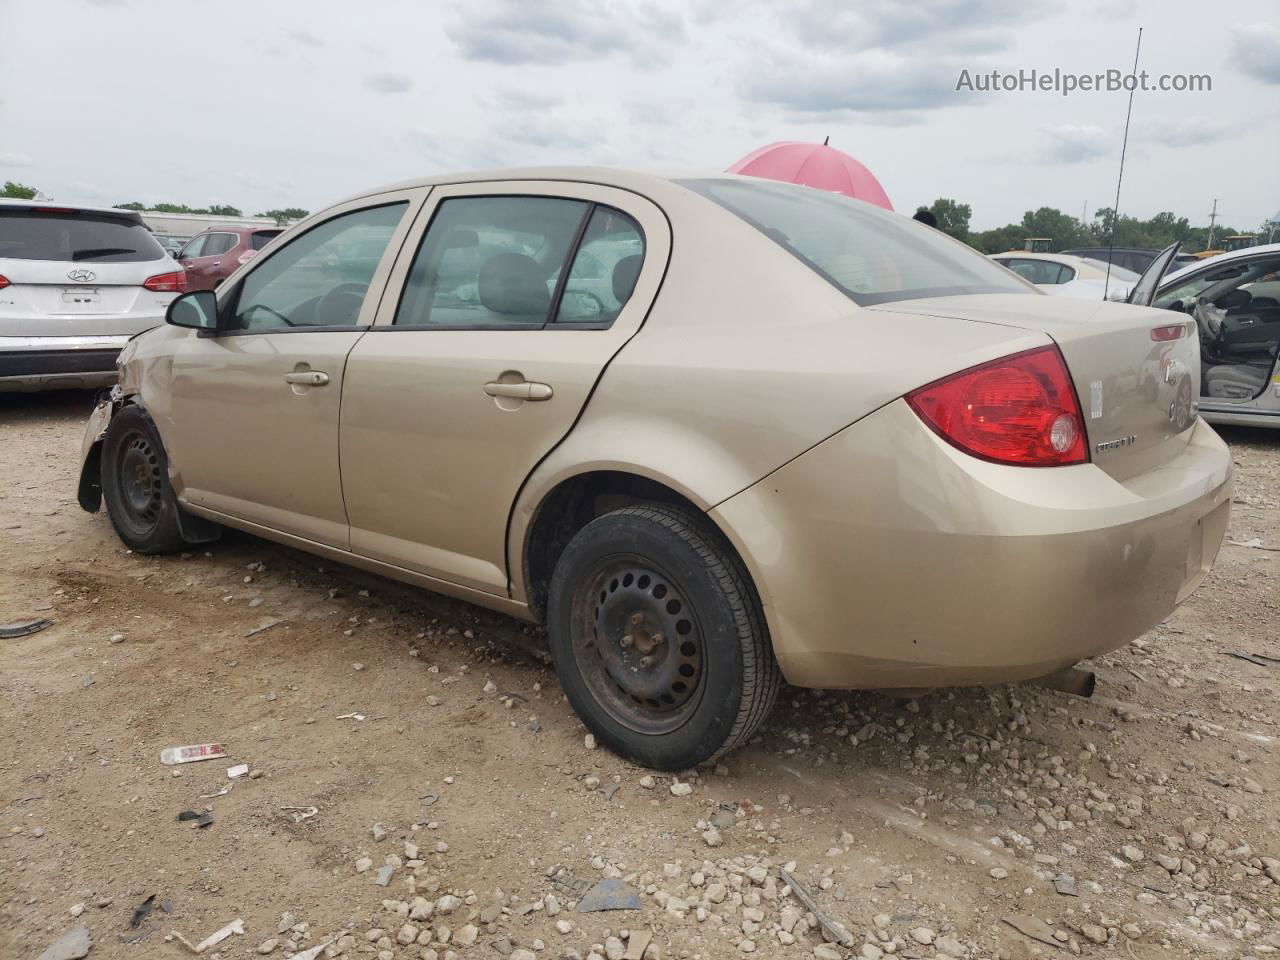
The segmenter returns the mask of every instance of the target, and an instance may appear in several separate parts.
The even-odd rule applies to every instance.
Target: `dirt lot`
[[[1209,581],[1170,620],[1124,650],[1095,662],[1099,691],[1092,701],[1025,687],[935,692],[919,700],[787,690],[759,739],[718,766],[676,778],[652,774],[588,746],[547,665],[530,652],[538,635],[500,616],[295,556],[239,534],[189,556],[148,559],[125,552],[102,515],[85,515],[73,501],[86,396],[0,397],[0,623],[45,615],[53,627],[0,645],[0,960],[32,958],[79,924],[92,933],[92,957],[185,957],[173,930],[196,942],[238,917],[244,928],[204,956],[288,955],[333,941],[322,954],[390,958],[730,957],[749,952],[769,958],[908,957],[1262,957],[1280,951],[1280,754],[1276,746],[1279,668],[1228,657],[1228,651],[1280,656],[1280,436],[1230,431],[1239,477],[1231,527],[1226,545]],[[585,886],[620,876],[640,895],[638,910],[581,913],[573,906]],[[832,945],[780,876],[790,869],[826,914],[848,927],[850,948]],[[162,748],[208,741],[225,743],[228,758],[172,767],[159,763]],[[242,762],[254,772],[228,791],[227,767]],[[200,828],[176,815],[209,808],[214,822]],[[154,910],[132,929],[133,908],[154,894]]]

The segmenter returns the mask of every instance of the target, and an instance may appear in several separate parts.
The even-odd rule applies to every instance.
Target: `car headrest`
[[[616,263],[612,275],[612,289],[615,300],[621,305],[628,299],[633,291],[638,278],[643,259],[641,254],[624,257]]]
[[[487,260],[480,271],[478,279],[478,296],[483,306],[494,313],[511,316],[540,317],[544,319],[550,308],[550,295],[541,269],[535,260],[526,255],[514,253],[500,253]]]

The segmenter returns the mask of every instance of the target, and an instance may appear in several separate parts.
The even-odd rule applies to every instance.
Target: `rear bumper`
[[[1165,618],[1203,580],[1221,545],[1231,508],[1232,464],[1226,445],[1200,421],[1183,452],[1169,464],[1121,484],[1093,465],[1040,470],[993,465],[967,456],[929,432],[900,400],[843,431],[711,512],[743,556],[761,594],[779,662],[789,682],[810,687],[898,688],[992,683],[1029,679],[1125,644]]]
[[[110,385],[117,380],[116,360],[122,348],[130,338],[129,334],[109,336],[26,337],[0,337],[0,392],[93,388]]]

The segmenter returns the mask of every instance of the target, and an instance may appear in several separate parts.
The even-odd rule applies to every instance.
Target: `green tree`
[[[0,194],[0,197],[33,200],[38,192],[37,188],[12,181],[6,181]]]
[[[143,211],[148,208],[140,202],[134,201],[114,205],[114,209],[121,209],[135,211]]]
[[[208,211],[211,215],[219,216],[236,217],[242,216],[242,212],[239,208],[229,205],[219,205],[215,204],[209,206]]]
[[[954,238],[964,241],[968,239],[969,233],[969,221],[972,213],[971,206],[948,198],[937,198],[929,209],[938,222],[938,228]]]
[[[274,219],[278,225],[283,226],[287,221],[294,220],[299,220],[309,216],[309,211],[304,209],[291,207],[292,208],[274,209],[262,212],[256,215],[263,218],[268,217]]]
[[[1028,235],[1022,226],[1015,224],[1010,224],[1003,227],[992,229],[969,235],[966,241],[981,252],[989,254],[999,253],[1022,248],[1023,239]]]
[[[1055,208],[1042,207],[1034,211],[1028,211],[1024,214],[1021,225],[1025,232],[1023,239],[1035,237],[1049,238],[1051,242],[1051,249],[1060,250],[1090,242],[1091,238],[1089,233],[1077,219]]]

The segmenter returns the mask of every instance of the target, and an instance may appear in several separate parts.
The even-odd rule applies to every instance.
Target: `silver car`
[[[1206,259],[1163,278],[1152,305],[1193,317],[1200,342],[1202,368],[1199,412],[1209,423],[1280,428],[1280,250],[1280,243],[1243,249]]]
[[[186,273],[155,239],[136,212],[39,201],[0,199],[0,392],[102,387],[116,382],[116,357],[130,337],[163,323],[168,302],[186,289]]]

